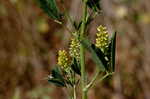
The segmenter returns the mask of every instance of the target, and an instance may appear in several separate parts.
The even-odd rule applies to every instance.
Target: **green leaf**
[[[86,22],[86,26],[88,26],[94,19],[93,20],[92,15],[87,15]]]
[[[62,15],[60,13],[57,7],[55,0],[38,0],[40,6],[43,10],[44,12],[48,14],[48,16],[56,20],[60,20]]]
[[[51,76],[48,80],[48,82],[55,84],[56,86],[65,87],[65,85],[66,87],[65,80],[62,75],[60,69],[57,67],[56,67],[52,70],[51,75]]]
[[[73,62],[71,66],[72,70],[79,75],[81,75],[81,68],[78,62],[75,58],[73,58]]]
[[[59,79],[63,81],[64,80],[62,74],[61,76],[61,72],[59,68],[57,67],[55,67],[52,71],[51,75],[52,73],[52,77]]]
[[[67,81],[66,79],[66,83],[72,87],[73,87],[74,83],[73,85],[72,81],[69,80],[69,78]]]
[[[82,40],[81,42],[86,49],[90,52],[92,56],[92,60],[94,61],[97,66],[99,66],[99,67],[101,71],[105,71],[105,66],[104,65],[106,64],[103,64],[102,60],[101,60],[95,51],[92,47],[92,45],[90,41],[86,39]]]
[[[76,30],[79,30],[82,25],[83,21],[82,23],[82,20],[78,22],[74,21],[73,25]],[[86,27],[86,29],[88,25],[94,20],[91,15],[87,15],[85,25]]]
[[[61,87],[65,87],[66,86],[64,82],[63,82],[58,79],[52,78],[47,81],[54,84],[57,86]]]
[[[114,32],[111,39],[111,66],[114,73],[115,70],[115,60],[116,46],[116,32]]]
[[[97,48],[93,43],[92,46],[91,46],[97,55],[98,57],[102,62],[104,66],[107,71],[109,70],[108,64],[108,60],[107,62],[105,58],[106,57],[102,51],[100,50],[102,49]]]
[[[81,26],[82,22],[81,20],[79,23],[75,21],[74,21],[73,25],[76,30],[79,30]]]
[[[99,12],[101,10],[100,1],[102,0],[88,0],[87,3],[88,7],[90,8],[95,12]]]
[[[111,47],[112,43],[110,39],[110,42],[108,48],[106,52],[106,57],[107,55],[108,60],[111,60]]]

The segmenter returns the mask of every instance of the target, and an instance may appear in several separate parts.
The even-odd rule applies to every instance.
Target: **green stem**
[[[97,72],[91,81],[84,89],[87,93],[89,89],[93,87],[96,80],[100,72],[101,71]],[[114,73],[106,73],[102,78],[97,81],[100,82],[102,81],[109,76],[113,74]]]
[[[85,66],[85,59],[84,55],[85,51],[84,52],[84,48],[81,44],[80,50],[81,60],[81,79],[82,93],[82,99],[87,99],[87,95],[86,91],[82,90],[85,88],[86,84],[86,79]]]
[[[106,75],[104,75],[100,80],[99,78],[98,82],[104,81],[103,80],[109,76],[113,75],[115,73],[111,72],[113,73],[108,73],[107,71]]]
[[[74,82],[73,89],[73,99],[76,99],[76,75],[74,71],[73,73],[73,84]]]
[[[74,85],[73,87],[74,91],[73,89],[74,95],[73,96],[74,98],[72,99],[76,99],[76,85]]]
[[[84,90],[88,92],[88,91],[93,85],[100,73],[100,71],[96,72],[96,73],[91,81],[84,89]]]
[[[81,69],[81,78],[82,92],[82,99],[87,99],[87,92],[83,90],[85,88],[86,84],[86,80],[85,65],[85,50],[82,44],[81,43],[80,50],[80,55]],[[81,39],[80,37],[81,41],[84,37],[85,29],[86,25],[85,27],[86,23],[87,11],[87,5],[86,4],[87,0],[83,0],[83,10],[82,25],[80,35]]]

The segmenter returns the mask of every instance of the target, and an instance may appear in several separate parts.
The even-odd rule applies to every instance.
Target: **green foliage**
[[[116,32],[114,32],[111,39],[111,66],[114,73],[115,70],[115,61],[116,47]]]
[[[101,10],[100,1],[102,0],[88,0],[87,3],[88,7],[90,8],[95,12],[99,12]]]
[[[68,55],[66,50],[60,50],[58,54],[58,63],[59,67],[54,68],[51,73],[51,75],[48,80],[49,82],[61,87],[68,87],[69,84],[73,89],[76,86],[78,81],[76,75],[80,75],[79,77],[81,76],[82,90],[83,98],[81,99],[87,99],[86,94],[86,92],[90,88],[96,79],[100,72],[106,73],[106,75],[105,76],[101,78],[101,80],[105,79],[109,75],[113,74],[115,67],[115,53],[116,33],[113,33],[112,37],[110,40],[107,30],[107,28],[101,25],[97,28],[98,30],[96,41],[96,44],[91,43],[90,40],[86,39],[85,37],[85,33],[89,25],[101,9],[100,2],[102,0],[82,0],[84,4],[83,7],[83,15],[82,20],[76,21],[69,20],[71,24],[74,29],[75,30],[71,30],[66,27],[68,31],[72,33],[72,38],[69,49],[69,55]],[[85,58],[84,60],[85,54],[85,49],[90,52],[91,56],[91,58],[94,62],[99,68],[99,70],[94,77],[94,79],[88,84],[86,83],[85,62]],[[38,0],[44,12],[48,14],[49,16],[55,20],[59,21],[61,19],[61,15],[57,7],[55,0]],[[87,7],[89,7],[94,12],[90,13],[88,12]],[[68,13],[67,15],[68,20],[70,17]],[[86,91],[82,89],[87,89]],[[77,98],[72,98],[75,99]],[[75,93],[75,89],[74,90]]]
[[[48,79],[48,82],[55,84],[56,86],[65,87],[66,86],[65,81],[65,80],[62,75],[61,72],[58,67],[55,67],[52,71],[51,75]]]
[[[105,59],[106,56],[105,55],[101,50],[102,49],[97,48],[93,43],[91,46],[98,57],[100,61],[101,59],[101,61],[103,64],[105,68],[105,70],[109,71],[108,70],[108,62],[110,62]]]
[[[81,20],[79,23],[75,21],[74,21],[73,25],[76,30],[79,30],[81,26],[82,22]]]
[[[28,99],[52,99],[52,97],[48,95],[51,93],[52,93],[53,89],[53,88],[46,85],[47,86],[41,86],[39,85],[38,87],[34,88],[30,91],[27,92]],[[23,98],[18,98],[21,99]]]
[[[72,70],[79,75],[81,75],[81,68],[79,62],[74,58],[73,57],[73,62],[71,66]]]
[[[62,15],[61,14],[58,9],[56,4],[55,0],[38,0],[40,6],[43,10],[44,12],[48,14],[48,16],[56,20],[60,20]]]
[[[61,73],[60,69],[57,67],[55,67],[52,71],[51,75],[52,73],[52,77],[62,79],[60,80],[64,80]]]
[[[102,61],[99,57],[98,54],[94,48],[93,50],[92,44],[89,40],[85,39],[82,41],[83,46],[90,52],[92,56],[92,60],[94,61],[97,66],[99,66],[99,67],[101,71],[105,71],[105,65],[104,67],[105,63],[104,65]]]
[[[76,30],[79,30],[80,29],[83,22],[82,21],[82,20],[78,22],[74,21],[73,25]],[[93,19],[91,15],[88,15],[86,18],[86,23],[85,21],[86,29],[87,27],[93,20]]]
[[[95,63],[98,67],[99,65],[99,67],[101,71],[114,72],[115,68],[115,54],[116,50],[115,52],[116,44],[116,33],[117,32],[113,33],[112,37],[111,37],[109,46],[107,50],[108,51],[102,52],[100,48],[98,48],[87,39],[84,39],[82,42],[82,43],[87,50],[91,53],[92,59]]]

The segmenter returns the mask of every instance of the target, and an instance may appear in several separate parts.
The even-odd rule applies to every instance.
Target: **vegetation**
[[[111,38],[110,39],[109,34],[106,27],[103,27],[101,24],[97,29],[98,33],[96,33],[97,38],[96,39],[94,44],[88,40],[87,33],[88,35],[87,30],[88,26],[94,19],[94,17],[100,13],[100,0],[95,1],[89,0],[83,0],[82,2],[83,14],[79,24],[77,24],[76,20],[72,19],[73,23],[69,19],[73,16],[71,16],[67,13],[66,17],[65,16],[66,13],[60,13],[56,4],[55,0],[39,0],[40,5],[44,12],[56,22],[62,25],[66,25],[61,21],[63,18],[67,18],[66,20],[69,20],[71,24],[74,28],[73,30],[69,29],[68,29],[71,35],[72,40],[71,38],[70,44],[69,53],[65,50],[60,50],[58,53],[58,61],[57,65],[59,65],[53,69],[50,76],[48,77],[48,81],[58,86],[65,87],[69,89],[69,90],[73,90],[72,93],[71,99],[77,99],[76,92],[76,88],[81,81],[81,85],[82,99],[88,99],[88,98],[87,94],[89,90],[93,85],[98,78],[99,78],[101,82],[103,80],[114,73],[115,65],[115,53],[116,37],[116,33],[113,33]],[[95,71],[97,71],[96,72],[92,80],[90,81],[87,80],[88,78],[86,71],[85,54],[86,49],[90,52],[93,60],[98,67]],[[88,10],[89,7],[92,11],[90,13]],[[101,77],[98,76],[102,73]],[[77,76],[81,76],[82,77],[77,77]]]

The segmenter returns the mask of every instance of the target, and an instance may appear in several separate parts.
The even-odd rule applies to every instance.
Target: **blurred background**
[[[50,73],[50,70],[53,68],[57,61],[57,51],[60,49],[67,48],[68,46],[69,35],[64,28],[51,20],[39,7],[36,0],[0,0],[0,99],[67,99],[67,93],[64,88],[60,88],[48,83],[45,79]],[[89,28],[89,35],[91,39],[95,39],[96,27],[101,24],[107,26],[109,32],[117,31],[117,40],[116,69],[116,73],[111,79],[107,79],[89,91],[89,99],[150,99],[150,32],[150,0],[102,0],[101,4],[102,6],[102,14],[96,17],[96,19],[90,24],[91,28]],[[81,0],[65,0],[65,5],[69,11],[72,16],[77,20],[81,17]],[[87,62],[86,68],[89,74],[92,75],[95,66],[91,60],[87,58]],[[61,0],[56,0],[58,4],[60,9],[62,8],[60,4]],[[66,20],[66,25],[69,26],[69,24]]]

